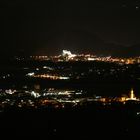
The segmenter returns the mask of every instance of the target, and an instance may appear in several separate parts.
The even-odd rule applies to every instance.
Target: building
[[[136,96],[135,96],[133,88],[132,88],[130,92],[130,97],[129,97],[125,100],[137,100]]]

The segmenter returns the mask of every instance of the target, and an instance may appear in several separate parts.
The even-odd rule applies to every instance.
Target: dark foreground
[[[23,138],[33,137],[37,138],[41,138],[50,139],[55,137],[63,139],[73,139],[77,138],[77,139],[81,138],[81,137],[86,139],[89,138],[112,138],[110,139],[117,138],[122,138],[139,136],[140,126],[140,119],[138,115],[135,111],[131,110],[126,110],[118,108],[106,109],[100,109],[94,108],[94,110],[89,108],[79,109],[72,109],[56,110],[52,109],[42,110],[9,110],[3,113],[1,113],[0,120],[0,129],[1,135],[4,135],[4,137],[16,138],[16,137],[20,139]]]

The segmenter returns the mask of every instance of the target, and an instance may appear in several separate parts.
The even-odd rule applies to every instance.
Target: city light
[[[128,65],[138,63],[140,63],[140,56],[136,57],[124,58],[119,57],[105,56],[99,56],[95,54],[94,55],[92,54],[72,54],[71,51],[67,50],[62,50],[62,54],[57,56],[49,56],[51,57],[47,56],[30,56],[30,59],[39,60],[49,60],[58,62],[69,61],[100,61],[105,62],[116,63],[121,65],[124,64]],[[47,67],[43,66],[45,67],[43,68],[49,68]]]
[[[33,72],[32,73],[28,73],[27,76],[32,76],[36,73]]]
[[[69,77],[61,76],[52,75],[46,74],[40,74],[36,75],[32,74],[29,75],[28,73],[28,76],[36,78],[50,79],[53,80],[66,80],[71,79]]]
[[[76,91],[72,90],[58,90],[51,88],[53,89],[48,89],[48,91],[42,93],[34,91],[35,90],[30,91],[26,90],[27,91],[20,91],[15,89],[13,90],[9,89],[4,91],[2,90],[0,93],[0,95],[2,95],[6,97],[9,93],[10,96],[21,98],[18,102],[13,98],[8,98],[1,101],[0,102],[0,107],[11,106],[15,105],[20,108],[27,106],[35,108],[40,106],[43,105],[43,106],[48,105],[46,106],[50,105],[55,108],[65,108],[65,104],[66,105],[70,103],[71,107],[77,106],[79,103],[79,105],[83,105],[86,101],[88,103],[100,102],[104,106],[112,105],[115,102],[122,103],[124,104],[129,101],[136,101],[136,103],[140,103],[140,98],[137,98],[134,93],[134,91],[132,88],[129,96],[125,95],[126,96],[115,97],[111,97],[93,96],[92,97],[86,96],[84,98],[84,91],[81,90],[81,92]],[[30,97],[34,97],[35,98],[30,98]],[[139,112],[136,114],[139,115]],[[38,104],[38,106],[35,105]]]

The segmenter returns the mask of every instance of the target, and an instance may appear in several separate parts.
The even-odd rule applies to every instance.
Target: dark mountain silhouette
[[[70,30],[72,29],[65,31],[58,31],[50,32],[49,35],[47,35],[46,39],[40,40],[40,44],[39,41],[34,48],[27,47],[27,49],[13,49],[11,48],[8,52],[7,49],[2,49],[4,50],[0,52],[2,58],[4,56],[19,55],[20,53],[20,57],[22,55],[56,55],[61,54],[62,50],[65,49],[69,50],[73,53],[79,54],[77,53],[83,53],[85,54],[90,53],[104,56],[108,56],[110,55],[116,57],[131,57],[140,56],[140,44],[130,46],[126,46],[113,43],[110,43],[106,42],[99,37],[95,34],[94,33],[83,30]]]
[[[65,32],[64,37],[64,45],[66,48],[67,49],[71,50],[75,52],[86,53],[91,53],[99,55],[103,55],[107,56],[109,55],[119,57],[132,57],[139,56],[140,54],[140,46],[139,44],[131,46],[126,46],[113,43],[108,43],[98,37],[97,35],[90,32],[82,31],[80,31],[76,30],[78,31],[69,32]]]

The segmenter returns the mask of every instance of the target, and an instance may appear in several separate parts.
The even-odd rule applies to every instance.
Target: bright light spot
[[[74,94],[78,95],[81,95],[83,93],[80,92],[78,92]]]
[[[64,50],[63,51],[63,55],[72,55],[72,53],[70,51]]]
[[[96,59],[94,58],[88,58],[88,61],[94,61]]]
[[[64,50],[63,50],[62,54],[63,56],[67,56],[69,58],[67,59],[72,59],[72,61],[75,56],[76,58],[76,55],[71,53],[70,51]]]
[[[32,90],[31,95],[34,96],[36,98],[40,97],[39,93],[37,93],[33,91]]]
[[[9,90],[5,90],[6,93],[8,94],[12,94],[16,92],[16,90],[13,90],[13,92],[10,88]]]
[[[32,76],[36,73],[33,72],[31,73],[26,74],[29,76]]]
[[[137,112],[137,115],[140,115],[140,112]]]
[[[139,6],[136,6],[136,10],[140,9],[139,8]]]

